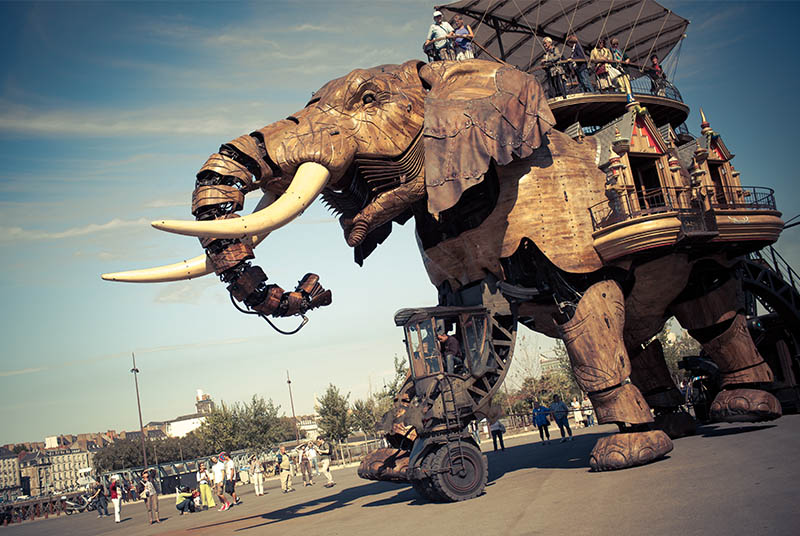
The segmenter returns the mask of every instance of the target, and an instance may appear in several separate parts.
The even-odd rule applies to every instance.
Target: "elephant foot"
[[[620,433],[600,438],[595,445],[590,455],[589,463],[592,471],[606,471],[623,469],[649,463],[664,456],[673,449],[673,443],[664,431],[657,430],[642,432]]]
[[[757,422],[773,420],[779,418],[782,414],[781,404],[772,394],[762,390],[742,388],[738,389],[724,390],[718,393],[710,407],[710,417],[713,422]]]
[[[696,433],[696,420],[690,415],[683,411],[675,411],[656,415],[654,427],[668,434],[670,440],[693,435]]]
[[[362,461],[358,469],[358,475],[362,478],[370,480],[402,482],[408,482],[407,472],[410,452],[405,450],[390,448],[381,448],[367,455]]]

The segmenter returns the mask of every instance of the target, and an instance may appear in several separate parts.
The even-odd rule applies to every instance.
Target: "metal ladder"
[[[463,460],[463,456],[461,440],[461,427],[452,383],[449,377],[445,375],[443,379],[439,381],[442,398],[447,434],[447,443],[448,455],[450,462],[450,471],[453,475],[457,464],[460,466],[460,471],[464,471]]]

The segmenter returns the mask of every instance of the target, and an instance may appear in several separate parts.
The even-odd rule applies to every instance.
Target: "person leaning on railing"
[[[454,36],[454,28],[447,22],[442,20],[444,15],[439,11],[434,11],[433,16],[434,22],[430,27],[423,48],[424,51],[432,61],[446,60],[450,60],[454,58],[454,54],[452,50],[452,39]]]
[[[474,38],[474,34],[470,26],[464,24],[462,16],[458,14],[453,17],[454,33],[456,37],[453,43],[455,54],[455,60],[460,61],[474,58],[474,55],[472,47],[472,39]]]
[[[632,95],[632,91],[630,83],[630,78],[627,72],[627,66],[630,62],[630,59],[626,53],[619,48],[619,40],[616,38],[612,38],[610,42],[611,46],[610,50],[615,64],[614,63],[615,70],[619,73],[615,78],[612,72],[612,81],[620,90],[622,92],[628,95]]]
[[[543,41],[544,55],[540,61],[547,74],[551,90],[551,98],[561,97],[565,98],[567,93],[564,79],[565,73],[563,65],[560,61],[561,59],[561,53],[557,47],[553,45],[553,40],[549,37],[545,37]]]
[[[571,60],[570,67],[575,75],[582,91],[586,93],[593,93],[594,89],[591,82],[587,66],[587,56],[575,34],[571,34],[566,41],[566,45],[563,52],[562,59]]]
[[[601,37],[595,47],[591,52],[590,57],[595,73],[599,91],[604,92],[612,88],[611,76],[609,70],[611,67],[610,63],[613,58],[610,50],[605,47],[605,40]]]
[[[659,58],[655,53],[650,57],[651,67],[645,69],[646,74],[651,78],[651,92],[656,95],[664,97],[667,84],[666,76],[660,64]]]

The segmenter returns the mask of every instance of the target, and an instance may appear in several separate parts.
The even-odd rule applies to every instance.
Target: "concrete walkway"
[[[590,473],[587,468],[588,455],[598,436],[613,432],[615,427],[604,426],[578,430],[573,442],[543,446],[532,433],[506,438],[506,452],[489,452],[489,484],[481,498],[454,504],[433,504],[422,501],[409,486],[359,480],[352,466],[334,472],[338,485],[329,489],[322,487],[323,479],[307,489],[295,480],[296,493],[281,494],[275,479],[268,482],[267,496],[255,497],[251,485],[243,486],[243,504],[226,512],[208,511],[179,517],[172,500],[161,499],[162,525],[148,526],[143,503],[128,504],[123,511],[123,523],[116,525],[112,518],[98,519],[91,513],[33,521],[0,529],[5,534],[16,536],[38,534],[91,536],[101,534],[136,535],[167,534],[272,534],[284,536],[396,536],[439,534],[531,535],[538,534],[601,535],[656,534],[705,535],[714,534],[739,535],[796,534],[800,525],[800,508],[796,503],[800,488],[800,466],[796,460],[800,447],[800,416],[787,416],[775,422],[749,425],[717,425],[702,427],[699,435],[675,441],[675,449],[666,459],[646,466],[610,473]]]

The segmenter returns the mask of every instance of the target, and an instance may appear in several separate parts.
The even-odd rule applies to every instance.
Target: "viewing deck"
[[[567,77],[566,87],[567,97],[558,96],[554,97],[548,92],[548,103],[556,120],[556,128],[562,131],[577,121],[584,127],[599,127],[624,114],[628,96],[616,87],[602,91],[598,90],[597,78],[593,74],[591,78],[595,91],[584,93],[574,77]],[[654,81],[647,75],[634,66],[628,66],[632,93],[636,100],[649,111],[656,125],[660,126],[668,123],[678,132],[688,117],[690,109],[684,102],[678,89],[670,82],[666,80]],[[543,71],[538,71],[537,75],[543,87],[550,89],[547,77]]]
[[[594,245],[601,256],[606,261],[657,248],[703,243],[712,246],[719,243],[734,244],[744,253],[756,250],[776,241],[783,227],[772,189],[752,186],[735,188],[700,186],[683,188],[661,188],[645,191],[620,191],[612,193],[613,198],[589,208],[593,229]]]

